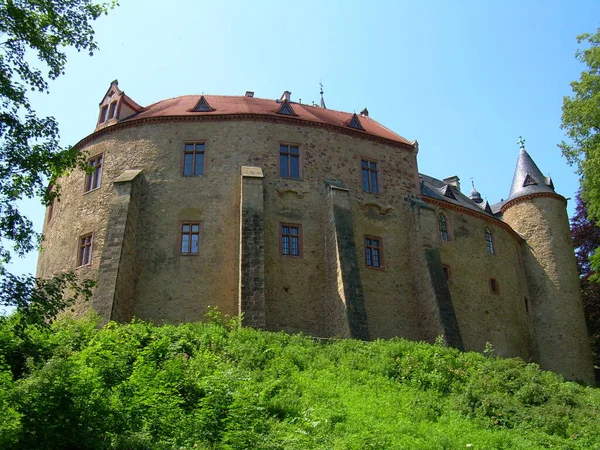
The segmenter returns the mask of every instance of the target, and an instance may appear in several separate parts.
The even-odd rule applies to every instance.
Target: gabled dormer
[[[99,115],[96,130],[112,125],[137,113],[143,110],[143,107],[138,104],[129,97],[122,91],[118,88],[118,81],[114,80],[111,84],[105,95],[99,105]]]
[[[447,184],[445,184],[441,189],[442,194],[446,197],[451,199],[456,200],[456,197],[453,191],[451,186]]]
[[[296,114],[293,109],[290,102],[286,100],[283,100],[278,110],[278,114],[288,115],[292,115],[295,116]]]
[[[202,95],[192,110],[194,112],[210,112],[215,110],[216,109],[212,108],[206,99],[204,95]]]
[[[361,123],[356,113],[354,113],[347,126],[358,130],[364,131],[364,128]]]

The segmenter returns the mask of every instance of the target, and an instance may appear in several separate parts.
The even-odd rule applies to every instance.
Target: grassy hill
[[[48,329],[18,328],[14,317],[0,320],[0,448],[11,448],[240,449],[600,449],[600,390],[562,381],[558,376],[517,360],[459,352],[441,345],[430,345],[401,340],[366,342],[348,340],[320,342],[305,336],[263,332],[220,323],[216,314],[211,323],[156,326],[140,322],[124,325],[111,324],[100,330],[94,317],[81,321],[61,320]]]

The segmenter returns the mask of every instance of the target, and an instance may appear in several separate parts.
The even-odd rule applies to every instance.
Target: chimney
[[[460,185],[460,181],[459,177],[455,175],[456,176],[453,176],[443,179],[443,182],[446,184],[454,186],[459,192],[461,192]]]
[[[246,97],[250,97],[250,98],[254,97],[254,92],[252,91],[246,91],[245,96]]]
[[[290,102],[291,92],[286,90],[282,95],[280,99],[280,103],[281,102],[285,101]]]

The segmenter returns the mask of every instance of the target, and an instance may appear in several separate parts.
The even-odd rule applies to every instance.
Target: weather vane
[[[518,143],[520,147],[521,150],[525,150],[525,139],[521,136],[519,136]]]

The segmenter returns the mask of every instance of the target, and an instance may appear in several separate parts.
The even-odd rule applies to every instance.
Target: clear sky
[[[50,84],[50,95],[31,95],[38,114],[53,115],[60,124],[62,143],[74,144],[94,130],[98,114],[98,105],[111,81],[118,78],[120,88],[141,105],[184,94],[242,95],[249,89],[258,97],[278,99],[284,90],[292,91],[292,101],[319,102],[319,81],[324,84],[326,107],[356,113],[367,107],[372,118],[407,138],[419,140],[419,171],[438,178],[458,175],[469,193],[471,176],[482,196],[493,203],[507,197],[519,149],[516,141],[521,134],[526,139],[526,147],[544,174],[551,174],[557,191],[566,197],[573,197],[578,188],[578,177],[566,163],[557,145],[564,137],[560,125],[562,97],[571,93],[569,83],[577,78],[584,67],[574,59],[577,34],[595,31],[600,25],[600,1],[494,1],[490,0],[468,1],[278,1],[120,0],[121,5],[95,23],[96,38],[101,50],[92,57],[70,51],[66,74]],[[13,273],[34,272],[37,254],[13,263]],[[44,211],[36,202],[27,202],[23,207],[41,229]]]

